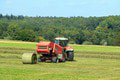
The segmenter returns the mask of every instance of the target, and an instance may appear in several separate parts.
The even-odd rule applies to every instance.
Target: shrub
[[[10,36],[8,36],[3,38],[6,40],[12,40],[12,37]]]
[[[107,41],[103,39],[100,43],[102,45],[106,46],[107,45]]]

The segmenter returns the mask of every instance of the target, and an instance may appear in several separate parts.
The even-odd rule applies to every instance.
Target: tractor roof
[[[54,39],[56,40],[68,40],[68,38],[58,37],[56,38]]]

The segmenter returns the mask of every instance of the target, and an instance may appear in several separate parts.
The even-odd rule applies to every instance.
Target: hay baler
[[[55,41],[53,42],[45,42],[41,41],[37,44],[36,53],[24,53],[22,57],[22,62],[25,64],[34,64],[38,62],[42,62],[49,61],[56,63],[61,62],[65,62],[66,60],[71,61],[73,61],[74,57],[74,51],[71,47],[67,46],[68,42],[68,39],[66,38],[55,38]]]

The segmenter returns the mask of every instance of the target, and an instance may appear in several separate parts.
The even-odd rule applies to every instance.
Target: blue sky
[[[18,15],[31,16],[59,16],[57,17],[61,16],[63,17],[76,16],[82,16],[86,17],[91,16],[103,16],[116,15],[120,15],[120,0],[0,0],[0,13],[5,14],[3,15],[8,14]]]

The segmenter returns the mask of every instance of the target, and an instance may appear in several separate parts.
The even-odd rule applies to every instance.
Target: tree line
[[[4,15],[0,14],[0,39],[9,39],[14,40],[31,41],[44,41],[49,40],[53,41],[55,37],[65,37],[69,39],[70,41],[70,43],[85,44],[102,45],[108,45],[119,46],[120,44],[120,16],[115,16],[97,17],[84,17],[80,16],[74,17],[63,17],[49,16],[43,17],[41,16],[31,17],[19,15],[20,16],[8,15]]]

